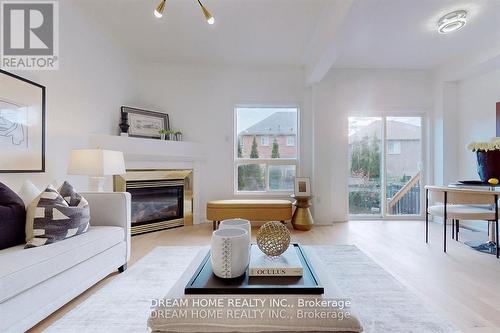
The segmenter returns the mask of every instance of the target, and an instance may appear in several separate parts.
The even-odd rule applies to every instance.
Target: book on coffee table
[[[303,266],[295,248],[292,244],[281,256],[271,257],[265,254],[259,249],[257,245],[253,244],[251,248],[249,268],[248,267],[249,276],[303,276]]]

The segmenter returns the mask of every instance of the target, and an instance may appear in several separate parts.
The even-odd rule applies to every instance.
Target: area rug
[[[45,332],[148,332],[146,324],[151,308],[151,300],[163,297],[196,256],[201,247],[157,247],[126,271],[111,281],[48,328]],[[362,323],[365,332],[375,333],[382,332],[458,332],[446,319],[427,306],[412,292],[400,283],[355,246],[346,245],[344,246],[320,246],[308,247],[325,263],[325,267],[345,297],[350,298],[357,316]]]

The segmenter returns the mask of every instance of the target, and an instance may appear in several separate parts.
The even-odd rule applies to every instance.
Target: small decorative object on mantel
[[[480,178],[483,183],[487,183],[491,179],[500,179],[500,138],[496,137],[488,142],[472,142],[466,147],[470,150],[476,153],[477,161],[477,170]]]
[[[0,70],[0,147],[1,154],[0,163],[0,173],[45,172],[45,107],[46,98],[45,87],[29,80],[2,70]]]
[[[165,129],[159,131],[162,140],[174,141],[175,139],[175,131],[171,130],[163,130]]]
[[[178,131],[170,130],[161,130],[159,131],[162,140],[175,141],[182,141],[182,132]]]
[[[213,232],[211,242],[211,261],[213,272],[217,277],[225,279],[241,277],[245,273],[248,266],[250,253],[250,238],[248,232],[243,228],[226,228],[224,229],[219,229]]]
[[[276,221],[272,221],[264,224],[259,230],[257,234],[257,244],[260,250],[269,256],[278,256],[285,252],[288,248],[291,240],[290,232],[286,226],[280,222]]]
[[[128,120],[128,113],[126,112],[121,112],[121,121],[119,125],[120,129],[120,136],[123,136],[128,137],[128,132],[130,125],[129,127]]]
[[[128,131],[129,136],[132,137],[144,138],[161,139],[160,130],[170,130],[169,117],[167,113],[156,112],[123,106],[121,107],[122,119],[122,123],[124,117],[123,113],[127,113],[128,123],[129,126]]]

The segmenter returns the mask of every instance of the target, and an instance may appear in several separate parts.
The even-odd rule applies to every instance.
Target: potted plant
[[[500,179],[500,138],[494,138],[488,142],[473,142],[469,144],[467,148],[472,151],[476,153],[477,163],[477,170],[480,178],[482,182],[487,182],[491,179]]]
[[[159,131],[162,140],[174,140],[175,138],[175,134],[176,132],[172,130],[167,130],[163,129]]]
[[[175,134],[175,140],[178,141],[182,141],[182,132],[180,131],[176,131]]]

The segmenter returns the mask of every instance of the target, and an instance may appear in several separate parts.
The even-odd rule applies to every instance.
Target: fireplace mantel
[[[193,142],[179,141],[173,141],[125,137],[116,135],[92,134],[90,137],[90,145],[95,148],[98,147],[105,149],[120,151],[124,153],[126,160],[137,161],[137,160],[158,161],[199,161],[204,159],[204,153],[203,144]]]
[[[90,147],[98,147],[105,149],[120,151],[124,153],[125,165],[127,170],[141,169],[142,170],[170,170],[188,169],[193,170],[193,223],[196,224],[204,222],[204,218],[203,207],[201,201],[202,193],[201,179],[203,176],[201,170],[201,166],[205,159],[205,152],[204,145],[200,143],[181,141],[172,141],[124,137],[116,135],[92,134],[89,141]],[[108,188],[112,189],[112,183],[107,183]]]

